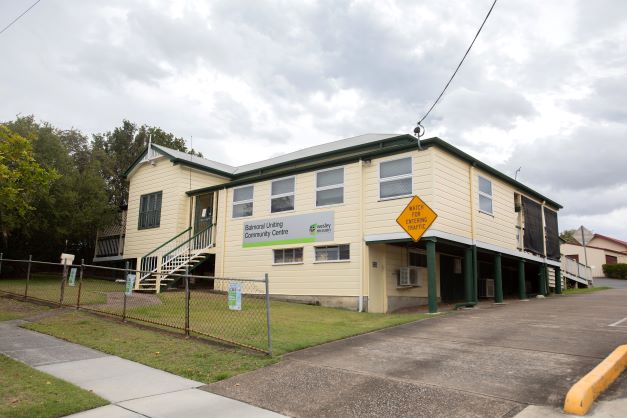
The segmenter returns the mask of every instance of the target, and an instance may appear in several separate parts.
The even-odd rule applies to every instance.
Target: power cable
[[[8,29],[22,17],[38,4],[41,0],[38,0],[18,16],[0,31],[0,35],[6,31]]]
[[[482,30],[485,24],[496,4],[498,0],[494,0],[482,23],[474,37],[470,45],[463,56],[452,75],[437,98],[423,117],[417,122],[417,128],[413,131],[418,134],[422,131],[424,134],[424,129],[421,124],[429,115],[434,108],[440,100],[456,75],[460,68],[473,46],[475,42]]]

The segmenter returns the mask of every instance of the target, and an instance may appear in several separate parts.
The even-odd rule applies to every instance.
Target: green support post
[[[502,267],[501,254],[497,252],[494,257],[494,267],[495,289],[495,303],[503,303],[503,296],[502,273]]]
[[[518,274],[518,281],[519,299],[522,300],[526,300],[527,298],[526,290],[525,269],[525,260],[521,258],[519,261]]]
[[[465,250],[464,261],[464,298],[466,303],[470,303],[474,302],[473,281],[473,277],[472,273],[473,267],[472,255],[473,255],[471,246]]]
[[[478,303],[478,266],[477,253],[477,249],[476,245],[472,245],[472,260],[473,268],[472,266],[473,280],[473,295],[475,303]]]
[[[555,269],[555,293],[558,294],[562,294],[562,285],[561,274],[561,270],[558,266]]]
[[[539,293],[545,297],[547,293],[545,275],[546,277],[546,265],[542,264],[539,271]]]
[[[436,261],[435,242],[434,240],[426,241],[426,247],[428,278],[428,303],[429,313],[437,313],[438,309],[437,304]]]

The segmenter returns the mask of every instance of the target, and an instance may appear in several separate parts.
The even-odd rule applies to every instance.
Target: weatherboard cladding
[[[199,157],[158,145],[152,145],[175,164],[182,164],[222,176],[230,180],[224,184],[187,191],[188,196],[201,193],[269,179],[356,161],[414,150],[417,146],[416,139],[408,134],[366,134],[307,148],[261,161],[236,167]],[[421,140],[422,148],[434,146],[463,160],[541,201],[557,209],[562,209],[561,205],[471,156],[439,138],[435,137]],[[125,173],[127,177],[141,161],[146,152],[145,150]]]

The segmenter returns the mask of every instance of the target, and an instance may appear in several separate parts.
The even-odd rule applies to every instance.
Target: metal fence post
[[[3,253],[0,252],[0,273],[1,275],[2,267]]]
[[[186,274],[184,279],[185,281],[185,332],[186,336],[190,336],[190,298],[189,275],[189,264],[186,267]]]
[[[272,355],[272,342],[271,333],[270,310],[270,305],[269,282],[269,278],[268,273],[265,273],[265,280],[266,302],[266,317],[267,325],[268,347],[268,352],[271,357]]]
[[[63,266],[63,270],[61,284],[60,293],[59,306],[62,306],[64,298],[64,293],[65,281],[67,273],[67,259],[64,259]]]
[[[28,291],[30,278],[31,274],[32,256],[33,255],[29,255],[29,259],[28,263],[26,280],[24,296],[24,298],[25,300],[28,296]]]
[[[84,272],[84,259],[81,259],[81,264],[80,268],[79,281],[77,296],[76,309],[78,310],[80,307],[80,301],[82,289],[82,284]]]
[[[122,319],[125,323],[126,319],[127,301],[127,299],[126,284],[123,293],[123,308]],[[127,280],[128,281],[129,264],[128,260],[125,264],[125,268],[124,272],[125,284]]]

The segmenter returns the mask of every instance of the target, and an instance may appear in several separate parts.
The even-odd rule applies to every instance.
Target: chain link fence
[[[179,331],[188,335],[204,337],[266,353],[272,355],[272,343],[270,329],[270,308],[268,274],[259,279],[241,279],[200,276],[187,273],[179,274],[156,273],[82,264],[64,264],[26,260],[3,259],[0,253],[0,293],[47,302],[61,306],[70,306],[87,311],[119,317],[126,321],[136,321]],[[159,292],[142,289],[135,280],[150,273]]]

